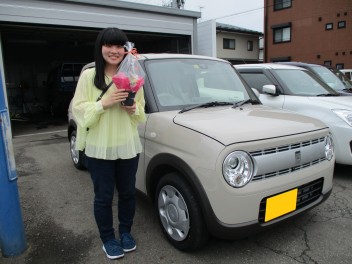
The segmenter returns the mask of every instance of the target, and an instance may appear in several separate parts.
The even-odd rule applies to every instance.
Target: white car
[[[150,198],[154,205],[162,231],[171,244],[181,250],[193,250],[202,246],[210,235],[225,239],[231,239],[244,237],[282,222],[310,209],[324,201],[331,192],[335,160],[330,131],[324,123],[316,119],[297,114],[263,106],[255,94],[242,80],[237,72],[229,62],[214,58],[191,55],[171,54],[143,54],[139,61],[146,73],[144,88],[146,103],[147,122],[139,127],[139,133],[144,149],[140,156],[136,184],[137,189]],[[84,155],[75,151],[75,122],[69,111],[69,124],[68,133],[73,163],[78,167],[82,167],[81,159]]]
[[[351,80],[352,82],[352,69],[340,69],[341,72],[345,74],[345,76]]]
[[[265,105],[281,109],[290,110],[319,119],[326,123],[330,128],[334,140],[336,155],[336,162],[340,164],[352,165],[352,96],[342,96],[323,82],[312,73],[300,67],[285,65],[274,63],[257,64],[234,65],[251,88],[259,90],[261,102]]]

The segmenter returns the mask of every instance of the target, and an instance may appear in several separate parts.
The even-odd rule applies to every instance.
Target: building
[[[264,5],[264,19],[265,51],[264,58],[265,62],[290,61],[298,61],[330,66],[338,69],[347,68],[352,68],[352,0],[294,0],[265,0]]]
[[[259,41],[263,34],[262,32],[255,31],[227,24],[218,23],[214,20],[211,20],[198,23],[198,39],[197,50],[198,54],[215,57],[227,60],[234,64],[253,63],[263,62],[260,59],[260,48]]]
[[[197,21],[201,14],[197,12],[165,7],[140,4],[121,1],[101,0],[0,0],[0,72],[7,95],[10,114],[22,114],[25,103],[27,111],[33,110],[32,106],[40,104],[45,108],[51,103],[52,98],[56,99],[62,96],[52,87],[48,87],[48,79],[51,72],[62,65],[81,65],[93,61],[95,39],[101,29],[107,27],[117,27],[125,31],[130,41],[134,42],[139,53],[158,52],[181,53],[191,54],[196,53]],[[69,92],[72,98],[73,93],[72,88]]]

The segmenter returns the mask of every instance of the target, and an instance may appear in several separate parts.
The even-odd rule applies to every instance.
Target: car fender
[[[166,153],[160,153],[152,158],[148,165],[146,172],[146,184],[147,194],[151,199],[154,203],[154,198],[156,186],[160,178],[164,175],[169,172],[176,171],[180,173],[191,187],[198,201],[201,206],[203,216],[208,219],[210,215],[215,216],[205,191],[201,183],[191,167],[184,161],[178,157],[172,154]]]

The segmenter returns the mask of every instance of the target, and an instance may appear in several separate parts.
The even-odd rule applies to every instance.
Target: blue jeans
[[[114,194],[115,186],[118,194],[118,207],[119,233],[121,234],[126,232],[130,233],[135,213],[135,197],[136,193],[135,189],[136,175],[138,165],[139,155],[131,159],[105,160],[87,157],[87,166],[93,182],[95,195],[94,200],[94,215],[99,231],[101,240],[105,243],[107,241],[115,238],[115,233],[113,225],[113,214],[112,205]]]

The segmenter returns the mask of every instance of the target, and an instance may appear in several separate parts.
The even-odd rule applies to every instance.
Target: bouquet
[[[116,75],[114,75],[112,79],[114,83],[118,89],[122,89],[128,92],[129,94],[125,101],[121,103],[127,106],[131,106],[134,102],[134,98],[136,93],[144,83],[144,78],[145,74],[141,66],[138,62],[137,57],[134,55],[135,49],[133,48],[134,44],[130,42],[127,42],[124,47],[127,49],[127,54],[124,59],[121,63],[119,70]]]

